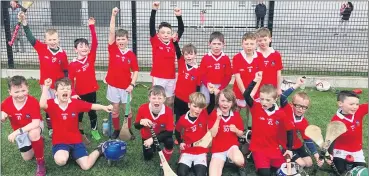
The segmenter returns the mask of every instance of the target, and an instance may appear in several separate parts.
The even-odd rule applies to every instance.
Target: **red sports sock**
[[[164,148],[163,151],[164,156],[168,163],[170,160],[171,156],[173,152],[173,149],[169,150]]]
[[[43,139],[41,136],[40,139],[36,141],[31,141],[32,147],[33,148],[35,157],[37,162],[41,162],[42,161],[43,163],[44,159],[44,144]]]
[[[132,114],[131,112],[128,116],[127,121],[128,119],[128,128],[130,129],[131,128]]]

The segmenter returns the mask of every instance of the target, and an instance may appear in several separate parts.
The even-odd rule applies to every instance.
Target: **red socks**
[[[169,150],[164,148],[163,151],[164,156],[168,163],[170,160],[171,156],[173,152],[173,149]]]
[[[130,129],[131,128],[132,114],[131,112],[128,116],[127,120],[128,122],[128,128]]]
[[[41,136],[40,139],[36,141],[31,141],[32,147],[33,148],[35,157],[37,162],[43,162],[44,160],[44,144],[43,139]]]

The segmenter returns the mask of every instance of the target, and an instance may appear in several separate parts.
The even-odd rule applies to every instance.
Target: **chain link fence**
[[[341,23],[340,9],[343,2],[331,1],[266,1],[267,12],[264,21],[264,27],[268,27],[272,32],[272,47],[281,52],[284,66],[283,74],[329,75],[334,76],[368,76],[368,2],[360,1],[352,1],[354,8],[348,22]],[[96,69],[106,71],[108,63],[108,52],[107,47],[110,18],[112,8],[117,7],[121,9],[117,19],[117,28],[123,28],[129,31],[130,37],[129,47],[136,52],[141,70],[148,72],[151,68],[151,48],[149,40],[149,18],[153,2],[144,1],[36,1],[26,14],[30,28],[36,38],[42,41],[44,40],[44,31],[49,28],[57,28],[60,38],[60,46],[67,52],[70,62],[76,55],[73,46],[73,41],[77,38],[84,37],[91,41],[87,21],[89,17],[94,17],[96,21],[96,29],[99,42],[96,65]],[[161,21],[166,21],[172,24],[174,33],[177,29],[177,21],[173,11],[175,7],[181,7],[185,30],[179,46],[192,42],[198,49],[198,63],[209,49],[208,44],[209,35],[215,31],[221,31],[225,36],[225,44],[224,52],[232,58],[235,54],[241,50],[241,38],[244,33],[256,31],[256,23],[255,8],[258,2],[254,1],[161,1],[160,7],[157,13],[156,22],[157,26]],[[5,34],[4,20],[13,20],[14,14],[9,7],[9,2],[2,1],[2,23],[1,68],[32,69],[39,69],[37,54],[21,31],[19,37],[21,42],[9,50],[4,42],[9,40]],[[10,15],[4,15],[5,11]]]

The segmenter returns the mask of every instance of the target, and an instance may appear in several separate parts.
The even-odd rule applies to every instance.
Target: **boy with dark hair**
[[[138,76],[139,67],[136,55],[127,47],[129,41],[128,38],[128,31],[123,29],[119,29],[115,30],[115,18],[119,11],[120,10],[116,7],[112,9],[112,14],[110,24],[109,39],[108,44],[109,58],[109,62],[107,75],[105,79],[108,85],[106,98],[110,101],[113,106],[112,119],[114,130],[112,137],[114,139],[118,138],[120,134],[120,125],[119,114],[120,104],[121,102],[123,111],[125,113],[126,103],[131,100],[127,100],[128,94],[132,95],[132,92],[135,86]],[[132,112],[128,116],[128,128],[132,127],[131,126]]]
[[[69,65],[69,79],[71,80],[72,88],[81,99],[87,102],[92,103],[96,103],[96,92],[99,88],[96,78],[95,71],[95,66],[97,47],[98,43],[95,28],[95,19],[91,17],[88,21],[89,27],[90,29],[92,42],[91,43],[91,49],[87,40],[88,39],[82,38],[76,39],[74,42],[75,51],[77,52],[77,56]],[[97,129],[97,116],[96,111],[92,110],[88,112],[90,118],[91,132],[92,136],[95,140],[99,140],[101,138],[99,133]],[[85,144],[89,144],[90,142],[84,133],[83,128],[82,122],[84,113],[82,112],[78,114],[79,124],[79,128],[83,138]]]
[[[264,66],[262,54],[256,51],[255,52],[256,46],[256,42],[257,36],[253,33],[245,33],[242,38],[241,45],[243,50],[234,56],[232,62],[233,68],[233,72],[235,76],[235,83],[233,86],[233,90],[236,96],[237,105],[239,110],[246,107],[246,103],[242,94],[245,90],[245,87],[249,85],[255,76],[255,73],[263,70]]]
[[[37,52],[40,65],[40,78],[39,82],[42,90],[44,81],[49,78],[54,82],[59,79],[64,77],[68,77],[68,61],[66,52],[59,45],[59,37],[57,31],[54,29],[50,29],[46,30],[45,35],[45,44],[38,40],[33,36],[31,31],[26,20],[26,15],[21,11],[18,17],[22,22],[23,28],[25,33],[28,40]],[[55,99],[55,92],[54,85],[51,85],[48,94],[48,99]],[[49,131],[49,136],[53,135],[52,134],[52,128],[49,116],[46,112],[46,118],[47,124]]]
[[[363,104],[359,104],[359,96],[353,92],[344,90],[346,91],[340,91],[337,97],[337,101],[339,108],[336,113],[332,118],[331,121],[339,121],[343,122],[346,126],[347,130],[344,134],[340,135],[331,146],[333,146],[333,156],[331,156],[336,167],[341,174],[345,172],[347,167],[346,158],[350,154],[354,159],[353,167],[360,166],[366,167],[365,157],[362,149],[363,145],[362,136],[363,138],[363,119],[368,113],[368,103]],[[332,161],[326,160],[329,165]]]
[[[270,30],[267,28],[260,28],[256,33],[258,37],[257,42],[258,46],[257,51],[261,53],[263,57],[264,65],[263,75],[262,80],[260,84],[259,89],[264,85],[267,84],[272,84],[277,90],[279,96],[282,92],[281,87],[281,79],[282,81],[281,71],[283,68],[281,54],[276,50],[269,46],[271,42],[272,38]],[[259,93],[255,93],[255,98],[259,97]]]
[[[173,42],[172,32],[172,28],[170,24],[166,22],[161,22],[158,29],[158,32],[156,32],[155,27],[155,16],[160,4],[159,2],[154,2],[153,5],[150,18],[150,42],[152,46],[152,69],[150,74],[153,79],[153,85],[159,85],[164,87],[167,99],[165,103],[169,107],[173,108],[174,95],[175,85],[175,77],[176,79],[175,70],[175,48]],[[175,8],[174,13],[178,21],[177,42],[179,41],[184,31],[184,25],[182,19],[182,13],[180,8]]]
[[[45,80],[42,94],[40,100],[40,107],[46,112],[50,114],[50,116],[54,131],[52,139],[52,150],[55,163],[60,166],[64,166],[67,162],[69,157],[72,156],[76,161],[83,171],[91,168],[102,153],[102,142],[89,156],[85,145],[82,143],[82,136],[78,128],[78,120],[77,115],[81,112],[88,112],[91,110],[102,110],[109,112],[113,109],[112,105],[106,106],[98,104],[93,104],[77,99],[71,99],[72,88],[70,78],[64,78],[60,79],[55,82],[56,95],[56,99],[48,99],[47,94],[52,82],[53,81],[49,78]]]
[[[256,170],[259,176],[269,176],[278,169],[280,168],[285,161],[284,156],[288,155],[292,158],[293,134],[293,124],[286,116],[283,110],[280,109],[276,103],[278,95],[276,88],[270,84],[263,85],[260,91],[260,101],[255,101],[250,95],[256,84],[262,80],[262,73],[257,72],[253,81],[249,85],[243,94],[246,102],[250,109],[252,117],[252,133],[250,147],[254,161]],[[279,147],[279,142],[280,134],[279,128],[283,128],[287,134],[286,150],[283,155]]]
[[[145,160],[151,160],[154,154],[155,148],[153,145],[153,139],[150,131],[150,127],[152,127],[156,134],[159,142],[164,144],[164,149],[162,150],[166,160],[169,162],[173,151],[174,142],[172,136],[174,128],[174,121],[172,110],[168,106],[164,105],[165,99],[165,90],[162,86],[154,85],[149,92],[149,103],[142,104],[138,109],[136,119],[134,125],[136,129],[140,130],[142,140],[143,148],[143,155]]]
[[[22,158],[26,161],[31,160],[35,156],[37,165],[36,176],[46,176],[46,171],[44,157],[44,143],[42,135],[41,137],[43,126],[42,117],[40,111],[40,107],[37,99],[28,94],[29,92],[27,80],[22,76],[13,76],[8,82],[8,91],[10,96],[4,100],[1,104],[1,122],[5,122],[8,117],[12,127],[14,131],[8,136],[8,140],[13,143],[16,142],[21,153]]]
[[[208,87],[208,83],[212,87],[222,90],[227,87],[231,79],[232,75],[232,71],[230,58],[225,54],[222,50],[224,46],[224,35],[220,32],[213,32],[210,36],[209,41],[209,45],[211,49],[208,53],[204,55],[201,61],[200,66],[201,78],[202,82],[201,86],[200,91],[205,95],[207,104],[209,104],[210,99]]]

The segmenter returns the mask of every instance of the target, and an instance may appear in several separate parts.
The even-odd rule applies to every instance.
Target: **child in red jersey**
[[[116,139],[120,133],[120,126],[119,115],[120,103],[122,103],[123,112],[124,112],[128,94],[132,95],[132,91],[135,86],[138,76],[139,67],[138,66],[138,62],[136,56],[132,51],[127,48],[128,42],[128,31],[121,29],[115,30],[115,18],[120,9],[116,7],[112,9],[112,14],[110,23],[109,40],[109,44],[108,48],[109,54],[109,59],[108,72],[106,77],[106,81],[108,85],[106,98],[110,101],[113,106],[112,118],[114,130],[112,138]],[[128,126],[130,129],[132,116],[131,112],[128,116]],[[131,71],[133,72],[131,77]]]
[[[178,60],[178,75],[176,84],[175,88],[174,111],[176,118],[176,122],[178,122],[179,118],[183,115],[187,113],[189,109],[188,102],[189,104],[189,96],[194,92],[199,91],[200,87],[199,88],[200,80],[200,75],[197,63],[196,62],[196,53],[197,53],[195,45],[189,44],[185,45],[182,50],[179,48],[178,42],[173,42],[176,48],[176,52]],[[176,130],[175,133],[179,133]]]
[[[253,33],[245,33],[242,38],[242,43],[241,45],[243,49],[242,51],[235,55],[232,61],[233,68],[233,72],[235,75],[235,83],[233,86],[233,91],[235,92],[237,104],[239,109],[246,107],[246,103],[242,94],[244,91],[246,86],[254,79],[255,73],[262,70],[264,66],[262,54],[256,51],[255,52],[256,46],[256,42],[257,36]]]
[[[74,158],[83,171],[91,168],[102,153],[102,143],[89,156],[85,146],[82,142],[82,137],[78,127],[78,114],[81,112],[88,112],[91,110],[102,110],[109,112],[113,109],[112,105],[106,106],[97,104],[93,104],[77,99],[71,99],[71,95],[72,91],[71,82],[68,78],[63,78],[56,81],[55,85],[56,91],[56,99],[48,99],[47,94],[52,83],[52,79],[46,79],[44,85],[42,94],[40,100],[40,107],[50,114],[51,121],[53,126],[52,150],[55,163],[60,166],[64,166],[67,162],[70,155]]]
[[[253,81],[249,85],[243,94],[246,102],[250,109],[252,117],[252,133],[250,145],[250,150],[251,150],[258,176],[270,176],[272,172],[273,172],[280,168],[282,164],[286,161],[283,156],[290,155],[292,157],[293,135],[293,124],[286,116],[283,110],[279,109],[276,103],[278,97],[276,88],[270,84],[263,85],[260,91],[260,101],[254,101],[250,95],[255,86],[262,78],[261,73],[257,72]],[[284,134],[278,133],[281,126],[281,124],[287,133],[287,150],[283,155],[279,147],[279,136]]]
[[[286,116],[292,120],[294,124],[293,135],[293,142],[292,151],[294,155],[290,161],[295,162],[302,167],[312,167],[313,163],[312,159],[307,151],[306,146],[314,157],[317,162],[318,166],[323,166],[324,161],[319,160],[319,155],[313,141],[305,135],[305,129],[308,127],[309,123],[305,116],[306,111],[309,107],[310,103],[310,99],[308,95],[304,92],[299,92],[295,93],[290,104],[288,102],[288,96],[295,90],[305,83],[305,78],[298,78],[295,84],[290,88],[283,92],[280,98],[280,103],[281,109],[285,111]],[[282,147],[286,149],[287,140],[285,135],[281,135],[280,138]],[[299,132],[304,141],[303,143],[297,134]],[[280,128],[281,133],[286,130],[284,128]]]
[[[349,155],[353,156],[354,160],[353,167],[360,166],[366,167],[365,157],[362,149],[363,147],[363,143],[362,139],[363,135],[363,119],[368,113],[368,103],[363,104],[359,105],[359,96],[351,91],[342,91],[338,94],[337,99],[339,108],[336,113],[332,118],[331,121],[340,121],[344,123],[347,127],[347,131],[336,139],[333,145],[331,145],[333,149],[333,156],[331,156],[336,167],[341,174],[346,171],[346,157]],[[327,163],[331,165],[331,161],[327,160]]]
[[[175,70],[175,59],[176,55],[172,37],[172,27],[169,23],[165,22],[161,22],[158,28],[158,32],[156,32],[155,27],[155,16],[160,4],[159,2],[154,2],[153,5],[150,18],[150,42],[152,46],[152,69],[150,74],[153,79],[153,85],[159,85],[165,88],[165,91],[167,99],[165,103],[169,107],[173,108],[174,95],[175,85],[175,77],[176,79]],[[182,13],[180,8],[175,8],[174,13],[177,18],[178,22],[178,29],[177,33],[178,35],[176,40],[179,41],[184,31],[184,26],[181,15]]]
[[[212,157],[210,162],[209,171],[209,176],[221,176],[224,165],[228,158],[232,162],[240,168],[240,175],[245,175],[245,167],[244,158],[242,153],[239,149],[239,144],[238,137],[243,136],[244,125],[240,113],[235,111],[236,105],[236,97],[231,89],[226,88],[220,91],[217,95],[215,101],[215,110],[209,115],[208,126],[213,137],[211,149]],[[212,89],[218,92],[217,87]]]
[[[44,81],[49,77],[54,83],[58,79],[65,77],[68,77],[68,61],[66,52],[59,45],[59,35],[55,29],[50,29],[46,30],[45,35],[45,43],[38,40],[33,36],[31,31],[26,20],[25,13],[21,12],[18,17],[22,22],[23,28],[25,33],[28,40],[37,52],[40,65],[40,79],[39,83],[42,89]],[[49,99],[55,99],[55,92],[54,85],[51,85],[51,89],[49,90],[48,95]],[[46,118],[50,137],[52,134],[52,128],[49,116],[46,112]]]
[[[232,75],[232,71],[230,58],[225,54],[224,54],[222,50],[224,46],[224,35],[219,32],[214,32],[210,35],[209,44],[211,50],[208,54],[204,55],[201,61],[200,66],[202,80],[202,84],[200,89],[201,93],[205,94],[207,104],[209,104],[210,96],[209,92],[207,88],[208,83],[210,83],[212,87],[219,88],[217,89],[222,90],[227,87],[231,79]]]
[[[258,46],[257,51],[261,53],[263,57],[264,65],[263,77],[259,87],[259,90],[263,85],[267,84],[271,84],[278,89],[277,90],[278,95],[281,95],[282,91],[280,86],[282,78],[281,73],[281,71],[283,68],[282,60],[281,55],[278,51],[269,46],[272,39],[271,33],[270,32],[268,28],[260,28],[256,33],[258,37],[257,42]],[[259,95],[259,93],[255,93],[256,99]]]
[[[162,86],[156,85],[151,88],[149,92],[149,103],[144,104],[139,107],[134,125],[136,129],[140,130],[143,146],[143,155],[145,160],[151,160],[153,156],[155,150],[155,146],[153,146],[153,139],[150,131],[150,127],[152,127],[157,135],[158,140],[160,143],[164,143],[163,153],[167,161],[169,162],[173,151],[174,142],[172,136],[174,128],[174,121],[172,110],[164,104],[165,100],[165,90]]]
[[[8,91],[10,96],[3,101],[1,105],[1,110],[2,116],[1,121],[4,122],[8,117],[12,127],[14,131],[8,136],[8,140],[13,143],[16,142],[21,153],[22,158],[26,161],[31,160],[35,156],[37,164],[36,176],[46,176],[46,171],[44,157],[44,144],[43,139],[41,136],[43,125],[42,119],[40,111],[40,107],[37,99],[28,94],[29,93],[27,80],[22,76],[13,76],[8,83]]]
[[[205,110],[206,104],[205,96],[201,93],[195,92],[189,95],[189,104],[188,102],[189,111],[180,118],[176,125],[176,137],[180,144],[180,148],[181,152],[180,158],[178,162],[177,174],[180,176],[187,176],[193,164],[193,170],[196,175],[200,176],[207,175],[207,155],[208,149],[201,147],[191,147],[190,143],[191,144],[199,140],[205,136],[208,130],[207,125],[208,115],[212,110],[214,106],[208,106],[207,111]],[[212,96],[214,100],[214,95]]]
[[[89,26],[92,40],[90,49],[89,42],[84,38],[79,38],[74,41],[74,46],[78,56],[69,64],[69,70],[68,68],[69,76],[70,81],[71,79],[72,87],[78,96],[83,100],[90,103],[96,103],[96,92],[99,88],[96,78],[95,71],[95,66],[97,47],[98,43],[95,28],[95,19],[91,17],[88,21]],[[92,136],[97,140],[101,138],[99,133],[97,129],[97,116],[96,111],[92,110],[88,112],[90,118],[91,132]],[[85,144],[89,144],[89,140],[84,133],[82,123],[84,112],[78,114],[79,122],[79,127],[80,131],[84,138]]]

